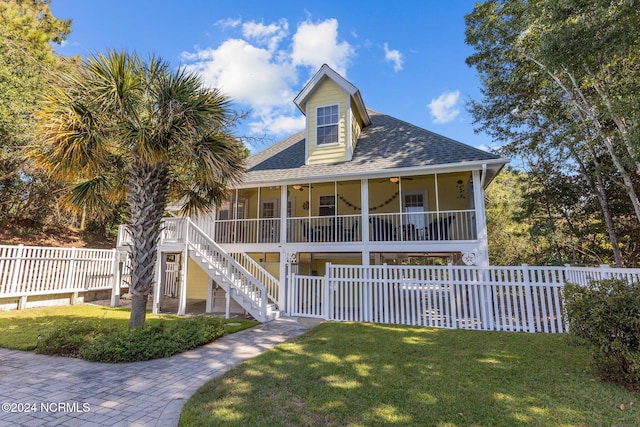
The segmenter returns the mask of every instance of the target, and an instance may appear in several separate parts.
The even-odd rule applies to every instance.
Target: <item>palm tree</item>
[[[172,72],[166,62],[154,56],[145,62],[134,53],[109,51],[105,54],[97,54],[84,61],[76,72],[60,75],[38,116],[38,145],[31,154],[36,163],[54,177],[70,184],[68,199],[71,203],[97,210],[108,208],[112,202],[127,197],[129,212],[128,228],[133,240],[131,251],[131,277],[132,309],[129,325],[134,328],[144,324],[148,297],[153,288],[157,245],[161,230],[161,221],[169,198],[180,201],[184,215],[208,210],[221,202],[228,186],[238,181],[242,173],[242,143],[231,133],[239,117],[232,112],[229,99],[216,89],[207,88],[197,75],[180,70]]]

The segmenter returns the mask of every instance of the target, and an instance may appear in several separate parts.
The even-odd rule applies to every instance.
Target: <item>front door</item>
[[[260,211],[259,230],[260,228],[260,238],[262,243],[278,243],[280,233],[279,226],[280,222],[279,215],[279,199],[268,199],[261,202]]]
[[[404,194],[403,199],[403,206],[404,212],[402,236],[404,240],[418,240],[423,238],[424,236],[426,224],[425,223],[425,211],[424,194],[421,192]]]

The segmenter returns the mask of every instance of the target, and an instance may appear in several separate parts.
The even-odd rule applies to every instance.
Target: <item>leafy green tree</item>
[[[242,173],[242,144],[231,133],[238,117],[231,110],[229,99],[216,89],[207,88],[198,76],[181,70],[172,71],[166,62],[154,57],[145,61],[133,53],[109,51],[89,58],[82,63],[77,73],[66,73],[58,77],[60,83],[46,99],[39,115],[39,137],[42,144],[32,154],[36,163],[56,178],[70,183],[69,200],[77,205],[84,205],[95,210],[107,208],[115,201],[127,197],[130,216],[128,230],[132,237],[131,257],[132,267],[130,291],[133,295],[130,327],[138,327],[144,324],[147,299],[153,287],[157,247],[168,197],[181,203],[183,214],[211,209],[223,199],[226,188],[239,179]]]
[[[0,3],[0,225],[16,217],[29,218],[37,220],[50,211],[51,193],[58,189],[55,184],[44,182],[25,165],[23,148],[33,140],[34,113],[38,106],[41,93],[46,90],[52,71],[67,64],[55,55],[51,43],[60,43],[70,31],[70,21],[55,18],[50,11],[50,1],[42,0],[5,0]]]
[[[598,211],[599,207],[595,195],[584,192],[585,182],[579,174],[568,174],[554,169],[556,159],[548,156],[539,156],[537,166],[527,173],[509,168],[500,174],[486,193],[487,224],[491,263],[497,265],[515,265],[523,263],[536,265],[593,264],[614,263],[611,246],[603,234],[605,229]],[[632,250],[625,263],[632,263]],[[620,245],[632,246],[624,239]]]
[[[617,266],[622,264],[616,218],[628,216],[629,212],[612,212],[611,201],[612,182],[624,189],[629,202],[625,205],[640,225],[640,202],[636,190],[640,169],[637,160],[637,140],[632,137],[640,120],[637,104],[639,43],[637,35],[640,30],[640,9],[630,1],[543,0],[490,0],[476,5],[472,13],[465,17],[467,25],[467,42],[476,50],[466,62],[477,69],[483,84],[481,102],[471,101],[471,112],[480,128],[505,143],[505,152],[526,159],[528,169],[536,175],[550,165],[552,173],[548,177],[563,176],[580,184],[584,200],[595,200]],[[558,210],[569,220],[574,211]],[[549,199],[549,203],[562,207],[564,202]]]
[[[488,237],[490,248],[490,264],[495,265],[517,265],[525,263],[534,263],[533,246],[530,241],[530,225],[525,221],[521,221],[523,208],[523,200],[527,177],[525,173],[511,169],[507,169],[497,176],[486,192],[486,214]]]

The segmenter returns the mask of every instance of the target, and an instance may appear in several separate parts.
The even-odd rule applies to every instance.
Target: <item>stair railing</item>
[[[187,233],[187,243],[190,249],[197,253],[217,271],[228,279],[230,286],[234,288],[238,294],[252,300],[259,310],[260,316],[266,319],[268,302],[268,293],[267,288],[254,277],[230,255],[196,225],[191,220],[186,221]]]
[[[229,254],[253,276],[261,283],[265,285],[268,292],[268,296],[271,301],[277,303],[279,291],[279,281],[270,273],[256,261],[244,252],[234,252]]]

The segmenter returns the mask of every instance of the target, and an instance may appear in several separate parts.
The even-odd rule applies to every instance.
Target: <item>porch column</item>
[[[207,298],[206,302],[205,313],[212,313],[215,305],[215,293],[214,288],[215,284],[212,278],[208,280],[207,293]]]
[[[473,173],[474,198],[476,223],[478,246],[478,251],[476,255],[477,265],[480,266],[489,266],[489,260],[487,236],[486,221],[485,206],[484,191],[481,178],[481,171],[475,170]]]
[[[365,178],[361,180],[361,189],[362,223],[362,266],[370,266],[369,237],[369,217],[368,208],[369,204],[368,193],[368,179]],[[363,299],[364,304],[362,308],[364,317],[364,321],[371,321],[372,317],[372,291],[371,272],[368,268],[362,271],[368,276],[364,278]]]
[[[361,223],[362,249],[362,265],[370,265],[369,240],[370,239],[369,232],[369,215],[368,208],[369,204],[368,187],[368,179],[364,177],[361,181],[361,204],[362,208],[361,213],[361,217],[362,225]]]
[[[154,284],[153,295],[152,314],[158,314],[160,310],[160,296],[163,291],[164,286],[164,281],[166,278],[166,266],[164,262],[165,257],[163,252],[159,251],[157,253],[156,268]]]
[[[189,252],[188,245],[185,245],[185,249],[181,254],[181,260],[182,266],[180,274],[180,287],[179,292],[178,315],[184,315],[186,312],[186,307],[187,279],[187,273],[189,256]]]
[[[282,315],[286,310],[286,290],[287,276],[286,263],[288,262],[287,257],[287,241],[288,219],[288,186],[284,184],[281,187],[281,198],[280,219],[281,223],[280,228],[280,249],[279,272],[279,285],[277,299],[278,307]]]

